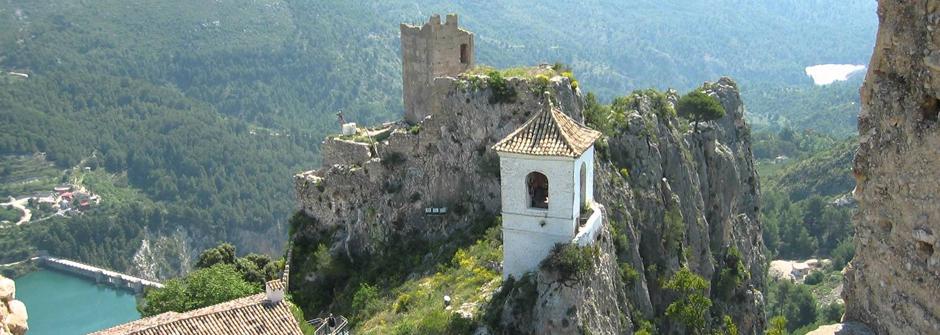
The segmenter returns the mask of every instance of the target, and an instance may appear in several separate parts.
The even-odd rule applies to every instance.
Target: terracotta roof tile
[[[577,122],[568,116],[561,112],[559,108],[550,105],[549,107],[544,109],[527,121],[522,126],[494,145],[493,149],[499,152],[544,156],[578,157],[586,150],[601,136],[600,132],[591,129]]]
[[[227,334],[241,335],[258,334],[303,335],[291,312],[289,304],[286,300],[273,304],[266,301],[265,293],[258,294],[183,313],[169,312],[135,321],[97,332],[91,335],[194,335]]]

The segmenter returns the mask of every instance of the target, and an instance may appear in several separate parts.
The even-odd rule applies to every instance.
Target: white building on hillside
[[[602,222],[600,206],[593,202],[594,143],[602,134],[577,122],[546,101],[544,108],[519,128],[493,146],[500,158],[500,162],[504,252],[503,277],[520,278],[524,273],[535,270],[556,244],[567,243],[592,244]],[[587,218],[582,218],[582,208],[591,208],[594,212]]]

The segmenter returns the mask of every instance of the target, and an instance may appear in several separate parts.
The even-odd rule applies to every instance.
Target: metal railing
[[[348,335],[349,333],[347,328],[348,324],[348,320],[342,316],[334,316],[335,326],[331,327],[330,326],[327,318],[317,318],[305,321],[310,325],[317,327],[314,334],[319,335]]]

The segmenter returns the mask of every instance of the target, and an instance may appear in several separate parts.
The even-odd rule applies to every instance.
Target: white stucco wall
[[[571,243],[571,238],[567,236],[540,233],[528,231],[524,231],[509,229],[504,226],[503,231],[503,247],[504,251],[503,268],[503,278],[505,279],[512,276],[519,279],[524,273],[536,270],[541,262],[546,258],[556,243]]]
[[[575,235],[576,219],[580,213],[580,170],[583,162],[586,169],[586,195],[589,200],[593,202],[593,163],[594,151],[592,146],[577,158],[530,156],[504,153],[500,153],[501,186],[504,252],[503,277],[513,276],[518,278],[526,272],[535,270],[543,259],[547,256],[556,243],[571,243]],[[529,206],[528,191],[525,178],[532,172],[540,172],[548,178],[549,209],[533,208]]]
[[[603,206],[593,202],[591,205],[594,211],[585,224],[581,226],[576,235],[571,242],[583,247],[584,246],[593,245],[600,233],[603,221],[602,220]]]
[[[580,171],[583,163],[586,171],[586,191],[585,193],[588,203],[593,202],[594,164],[594,148],[592,144],[574,163],[573,172],[574,194],[573,217],[578,217],[580,214],[581,205],[583,202],[580,196]]]

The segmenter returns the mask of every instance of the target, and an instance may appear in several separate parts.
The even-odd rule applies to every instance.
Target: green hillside
[[[852,175],[852,162],[857,146],[857,139],[851,138],[837,143],[830,148],[820,151],[805,159],[791,164],[781,170],[777,177],[768,179],[765,185],[775,190],[785,192],[794,202],[813,196],[833,197],[843,195],[851,191],[855,185],[855,180]]]
[[[764,3],[728,1],[635,1],[547,2],[533,7],[530,2],[341,2],[279,1],[6,0],[0,3],[0,71],[29,73],[28,80],[0,74],[0,155],[27,155],[43,151],[61,170],[79,165],[100,169],[125,181],[117,186],[144,196],[146,201],[114,204],[77,220],[58,220],[13,229],[0,240],[18,248],[0,250],[0,260],[13,260],[38,248],[51,249],[58,254],[123,270],[143,237],[183,231],[189,238],[189,250],[201,250],[222,240],[233,241],[242,251],[278,253],[285,239],[285,224],[293,205],[290,174],[319,165],[317,148],[324,135],[337,129],[334,113],[342,109],[348,120],[369,124],[401,116],[398,23],[422,23],[430,13],[458,12],[463,26],[475,32],[478,61],[498,67],[560,61],[571,65],[585,89],[605,99],[649,86],[686,89],[722,75],[734,76],[742,85],[746,99],[787,86],[810,86],[802,67],[822,63],[865,63],[871,51],[876,23],[874,2],[858,0],[840,2],[787,0]],[[92,248],[88,241],[103,241]]]
[[[850,218],[854,209],[853,205],[836,200],[844,197],[847,201],[855,184],[851,169],[857,143],[857,138],[839,139],[807,131],[797,132],[786,129],[777,133],[760,132],[754,135],[754,150],[758,163],[758,169],[761,180],[763,231],[765,243],[774,257],[788,259],[803,259],[811,257],[833,258],[838,263],[843,264],[850,259],[852,231]]]
[[[862,83],[862,75],[853,75],[849,80],[823,86],[801,85],[758,84],[752,87],[747,101],[752,123],[756,128],[777,131],[787,128],[806,130],[832,135],[843,138],[857,134],[857,117],[860,106],[859,90]]]

